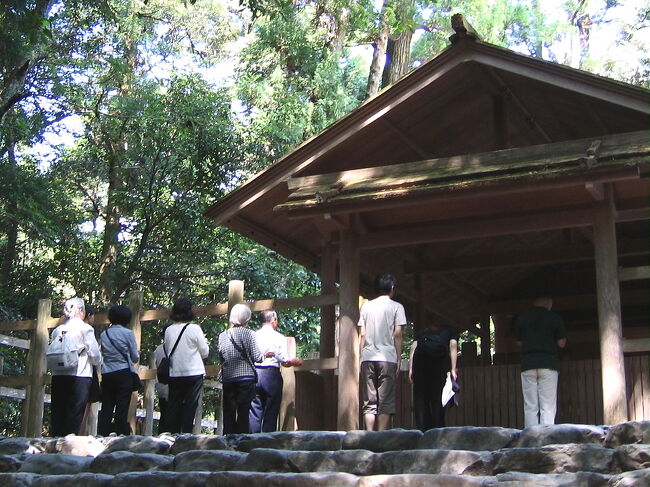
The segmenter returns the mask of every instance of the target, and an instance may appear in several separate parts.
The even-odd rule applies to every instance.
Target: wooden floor
[[[459,396],[461,406],[448,409],[446,415],[447,426],[499,426],[523,429],[523,410],[519,364],[462,367],[459,383],[462,389]],[[586,360],[562,361],[559,379],[557,423],[590,424],[603,424],[600,360]],[[296,377],[296,407],[298,428],[304,430],[336,430],[336,376],[325,376],[307,372],[297,372]],[[650,364],[648,354],[625,356],[629,420],[650,420]],[[393,427],[413,429],[411,390],[407,375],[402,373],[397,395],[398,408]]]

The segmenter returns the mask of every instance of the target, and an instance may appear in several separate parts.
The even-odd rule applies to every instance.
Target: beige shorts
[[[362,409],[363,414],[394,414],[396,410],[395,392],[396,388],[395,382],[396,380],[397,364],[389,362],[380,362],[366,361],[361,363],[362,397],[363,404]]]

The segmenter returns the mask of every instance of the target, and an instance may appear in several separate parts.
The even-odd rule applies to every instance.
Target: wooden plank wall
[[[521,391],[520,368],[518,364],[463,367],[460,371],[460,407],[448,409],[446,415],[447,426],[499,426],[523,429],[523,404]],[[559,382],[557,423],[590,424],[603,424],[602,392],[599,359],[562,361]],[[325,419],[326,412],[333,413],[337,402],[331,398],[324,404],[326,395],[324,378],[313,373],[297,372],[296,397],[298,429],[333,430],[336,425]],[[650,355],[638,354],[625,357],[629,419],[638,421],[650,420]],[[397,393],[398,412],[395,417],[393,427],[409,429],[413,427],[411,386],[406,373],[402,373]],[[328,387],[336,387],[336,377],[333,381]]]

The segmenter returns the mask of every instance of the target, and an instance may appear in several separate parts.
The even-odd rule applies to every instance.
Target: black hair
[[[394,275],[390,274],[381,274],[376,276],[374,284],[376,293],[379,295],[385,295],[390,294],[391,290],[395,287],[396,283],[396,279]]]
[[[132,313],[129,307],[124,305],[115,305],[110,308],[108,312],[108,317],[109,321],[113,324],[128,325],[131,320]]]
[[[96,310],[95,309],[92,305],[86,304],[85,305],[85,313],[86,317],[93,316],[96,314]]]
[[[170,319],[174,322],[188,322],[192,320],[195,316],[192,310],[193,302],[186,298],[182,298],[175,302],[171,310]]]

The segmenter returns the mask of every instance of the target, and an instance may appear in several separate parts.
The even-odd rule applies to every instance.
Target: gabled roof
[[[593,246],[587,229],[592,225],[592,202],[602,196],[602,183],[613,183],[620,222],[620,244],[622,263],[632,263],[648,254],[649,225],[634,225],[634,221],[649,219],[648,140],[650,91],[479,42],[462,39],[325,130],[316,135],[210,207],[205,213],[219,225],[227,226],[313,270],[319,270],[324,244],[337,242],[339,229],[354,225],[362,248],[362,282],[379,271],[397,273],[403,297],[417,301],[424,285],[432,304],[429,311],[451,323],[468,312],[484,316],[494,299],[523,297],[528,287],[550,279],[557,290],[568,290],[591,298],[565,298],[566,303],[593,311],[593,254],[584,250]],[[623,296],[624,304],[638,308],[648,297],[640,291]],[[417,284],[412,272],[428,273],[427,280]],[[462,263],[466,256],[480,256],[472,261],[471,269]],[[643,148],[633,155],[628,148],[636,143]],[[444,166],[458,164],[455,173],[443,170]],[[639,318],[641,322],[648,317],[646,304]],[[561,261],[564,268],[546,269]]]

